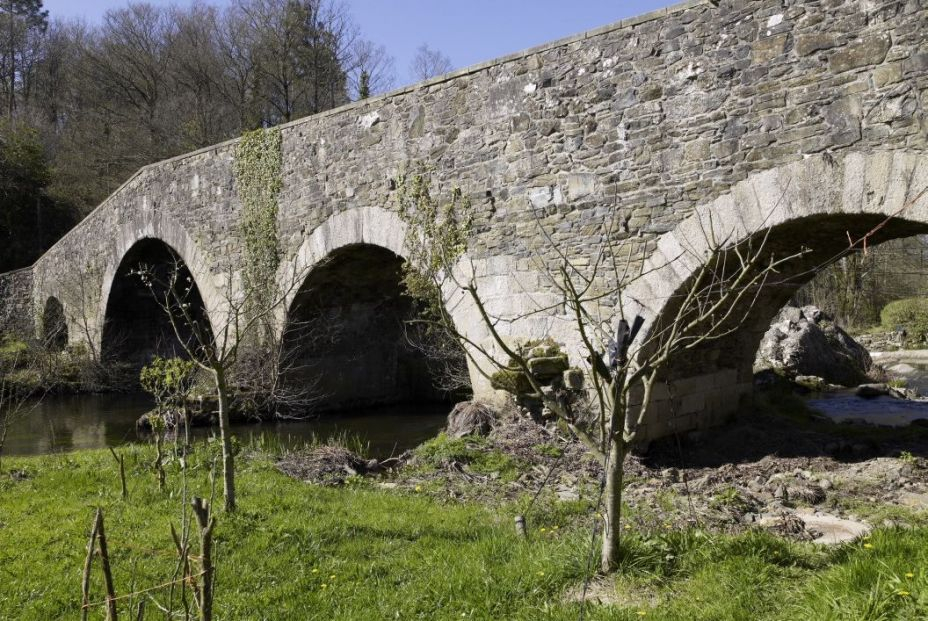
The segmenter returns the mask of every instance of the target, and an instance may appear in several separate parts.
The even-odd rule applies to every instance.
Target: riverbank
[[[928,536],[923,508],[903,507],[880,514],[881,498],[865,499],[884,483],[858,487],[833,481],[823,509],[852,497],[877,529],[862,539],[837,546],[823,546],[776,534],[761,524],[731,519],[729,529],[686,509],[696,497],[715,498],[713,511],[740,504],[737,473],[761,466],[785,471],[782,486],[787,490],[806,480],[803,464],[815,472],[828,461],[841,468],[878,463],[922,470],[920,455],[875,456],[921,438],[873,435],[873,443],[851,433],[838,442],[836,458],[821,454],[825,446],[785,444],[798,438],[790,431],[774,434],[762,424],[749,444],[736,423],[707,443],[690,437],[680,464],[672,465],[672,445],[658,445],[631,463],[627,547],[622,573],[615,579],[596,578],[587,572],[595,495],[578,488],[578,495],[566,493],[560,477],[530,505],[532,493],[546,477],[545,462],[527,463],[528,452],[553,460],[567,447],[554,437],[524,450],[501,451],[505,437],[474,441],[469,453],[431,442],[415,452],[419,459],[401,471],[373,477],[348,476],[336,487],[307,483],[280,472],[281,456],[246,446],[240,456],[240,512],[233,516],[219,514],[216,533],[219,574],[216,600],[218,619],[576,619],[586,577],[589,619],[657,619],[674,620],[863,618],[877,607],[889,619],[917,618],[928,610]],[[158,493],[149,446],[131,445],[120,450],[126,459],[129,499],[121,500],[117,467],[106,451],[86,451],[41,457],[4,459],[0,494],[0,618],[37,619],[78,617],[81,568],[94,507],[103,506],[117,591],[121,596],[170,581],[175,559],[169,528],[180,520],[178,464],[168,463],[168,492]],[[212,444],[200,443],[190,458],[192,491],[209,497]],[[718,448],[726,442],[741,456],[720,468]],[[512,520],[521,513],[529,523],[529,537],[517,537]],[[783,507],[810,507],[810,500],[780,498]],[[718,475],[703,485],[693,475],[704,470]],[[918,472],[898,484],[923,484]],[[98,600],[102,590],[96,575],[93,590]],[[163,602],[166,592],[157,590],[150,595]]]

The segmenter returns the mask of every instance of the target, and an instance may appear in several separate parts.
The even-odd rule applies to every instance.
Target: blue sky
[[[614,22],[623,18],[644,13],[673,4],[671,0],[419,0],[346,0],[365,37],[385,46],[396,61],[397,86],[408,82],[408,67],[417,47],[423,43],[440,50],[450,57],[455,68],[464,67]],[[91,22],[97,21],[107,9],[126,5],[128,0],[45,0],[44,5],[53,17],[82,17]],[[189,4],[189,0],[148,0],[158,5]],[[216,0],[211,4],[227,4],[229,0]]]

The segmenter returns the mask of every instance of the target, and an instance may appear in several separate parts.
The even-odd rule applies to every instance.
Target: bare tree
[[[176,31],[171,39],[169,74],[173,81],[171,85],[172,99],[170,106],[179,117],[190,119],[180,128],[185,138],[181,148],[198,148],[221,141],[226,137],[242,130],[233,105],[235,100],[224,96],[224,58],[219,40],[221,18],[216,7],[195,3],[188,9],[171,8],[171,19],[176,23]]]
[[[261,94],[266,107],[265,120],[270,124],[276,124],[339,105],[346,100],[345,73],[340,62],[345,55],[346,41],[354,34],[343,5],[321,0],[241,0],[237,7],[251,33],[253,44],[255,87]]]
[[[7,95],[7,107],[8,115],[12,119],[16,110],[17,91],[28,91],[30,84],[26,78],[31,74],[32,65],[37,55],[36,50],[38,39],[45,31],[48,25],[48,11],[42,11],[42,0],[4,0],[0,5],[0,17],[2,17],[2,30],[3,44],[0,53],[0,65],[2,65]]]
[[[427,80],[450,72],[453,68],[450,58],[440,51],[431,49],[427,44],[422,44],[417,50],[415,55],[410,65],[410,73],[414,81]]]
[[[472,367],[497,385],[518,393],[520,385],[567,426],[603,464],[606,472],[601,566],[606,573],[617,566],[620,538],[621,502],[625,456],[649,414],[656,384],[668,381],[674,363],[687,352],[731,334],[741,326],[771,275],[806,251],[778,257],[765,246],[770,230],[757,230],[737,240],[709,218],[701,244],[706,253],[687,247],[669,264],[699,265],[659,322],[642,331],[643,319],[623,317],[623,293],[635,280],[646,275],[617,235],[620,210],[615,206],[601,224],[599,236],[603,241],[590,262],[572,259],[538,222],[547,257],[538,256],[538,265],[549,286],[566,304],[573,338],[581,354],[574,364],[584,366],[585,388],[565,378],[542,378],[533,363],[533,348],[512,341],[500,328],[539,313],[553,313],[556,307],[526,308],[521,315],[495,315],[479,287],[478,269],[465,258],[475,215],[469,200],[456,188],[445,201],[432,197],[428,170],[400,177],[397,198],[400,213],[408,225],[407,244],[411,251],[404,281],[410,294],[425,303],[424,322],[438,325],[456,335],[464,345]],[[490,345],[477,342],[458,329],[442,302],[443,292],[458,291],[472,305],[490,336]]]
[[[376,45],[368,40],[358,39],[352,47],[348,67],[348,72],[350,95],[354,100],[364,99],[387,91],[395,85],[395,62],[393,57],[388,54],[386,48],[382,45]]]
[[[230,430],[230,414],[234,389],[234,368],[245,357],[249,347],[259,346],[266,334],[268,323],[273,321],[286,301],[302,282],[301,274],[293,273],[283,286],[270,286],[261,290],[238,286],[239,280],[232,268],[227,268],[222,291],[222,299],[215,306],[204,309],[195,308],[192,303],[197,289],[179,258],[164,276],[162,270],[152,266],[142,266],[136,273],[148,288],[167,317],[179,342],[189,358],[210,374],[215,387],[218,404],[218,418],[222,450],[225,509],[232,513],[236,507],[234,458]],[[216,321],[211,325],[209,317]]]

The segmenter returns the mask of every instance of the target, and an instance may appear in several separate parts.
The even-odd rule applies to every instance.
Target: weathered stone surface
[[[549,378],[560,375],[569,368],[569,363],[566,355],[559,356],[530,358],[528,362],[529,369],[533,375],[543,378]]]
[[[850,44],[844,48],[835,52],[829,59],[831,72],[839,73],[866,66],[880,64],[886,57],[892,43],[890,35],[885,35],[869,37],[857,42]]]
[[[36,310],[32,295],[33,283],[33,274],[31,269],[24,269],[0,275],[0,336],[4,333],[12,333],[22,335],[31,335],[37,323]]]
[[[807,56],[815,52],[833,48],[836,44],[834,36],[827,33],[815,33],[797,36],[795,45],[796,53],[801,56]]]
[[[869,353],[836,325],[824,313],[814,306],[807,306],[802,308],[786,307],[779,314],[762,340],[754,365],[755,370],[773,369],[793,376],[815,376],[829,383],[851,386],[855,386],[866,380],[871,363]]]
[[[858,98],[850,96],[838,100],[824,108],[823,115],[826,123],[830,130],[831,144],[838,146],[852,145],[861,139],[861,108]]]
[[[788,36],[786,33],[760,39],[753,45],[752,52],[752,58],[755,63],[763,63],[768,62],[785,53]]]

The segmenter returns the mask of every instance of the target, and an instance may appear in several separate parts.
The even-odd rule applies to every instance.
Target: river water
[[[142,394],[86,394],[48,397],[42,400],[10,430],[4,449],[4,455],[31,455],[120,446],[128,442],[147,441],[150,437],[147,433],[137,431],[135,424],[138,418],[153,407],[152,399]],[[311,440],[325,440],[333,438],[350,438],[365,446],[370,456],[382,458],[401,453],[436,435],[444,425],[451,406],[447,404],[417,404],[383,407],[325,415],[307,420],[236,425],[232,432],[244,441],[267,441],[276,445],[298,447]],[[928,401],[908,401],[885,397],[866,399],[855,396],[853,389],[809,395],[808,405],[835,422],[864,422],[869,424],[899,426],[918,420],[928,421]],[[887,368],[904,362],[909,368],[902,375],[909,386],[928,396],[928,360],[922,359],[882,362]],[[204,438],[216,432],[209,428],[193,428],[190,433],[197,438]]]
[[[44,398],[10,429],[3,455],[32,455],[117,446],[130,442],[147,441],[151,436],[136,430],[135,424],[138,418],[153,407],[153,402],[146,395],[108,394],[85,394]],[[232,432],[244,441],[267,441],[276,445],[298,447],[309,441],[348,437],[367,447],[369,456],[381,458],[400,453],[436,435],[444,425],[451,406],[447,404],[415,404],[376,408],[326,415],[306,420],[235,425]],[[203,439],[216,431],[209,428],[192,428],[191,435]]]
[[[885,396],[873,398],[863,398],[856,396],[854,388],[812,395],[807,402],[810,407],[836,422],[843,423],[857,422],[885,426],[907,426],[916,421],[922,421],[928,425],[928,400],[906,400]],[[922,357],[908,359],[904,356],[890,360],[874,360],[888,369],[891,375],[905,380],[907,388],[915,389],[923,398],[928,396],[928,362]]]

